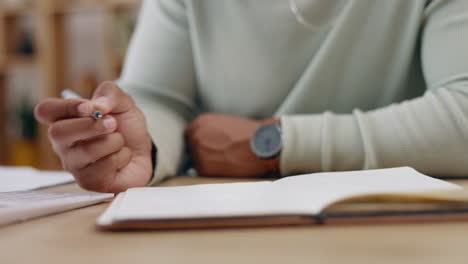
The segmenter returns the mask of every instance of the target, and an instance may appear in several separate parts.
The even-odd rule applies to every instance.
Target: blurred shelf
[[[57,14],[72,14],[76,13],[97,11],[109,9],[117,10],[121,10],[137,8],[142,4],[142,0],[112,0],[114,1],[108,0],[103,0],[98,2],[96,1],[83,1],[76,3],[70,3],[64,2],[53,11]]]
[[[34,65],[37,63],[37,59],[35,55],[24,55],[16,54],[14,55],[9,55],[7,58],[7,65]]]
[[[0,66],[0,79],[2,78],[2,74],[3,76],[6,72],[7,68],[5,64],[3,63],[1,63]],[[1,79],[0,81],[1,83]]]
[[[142,0],[102,0],[100,1],[84,1],[72,2],[72,3],[64,1],[57,5],[53,13],[60,15],[61,14],[71,14],[85,12],[90,12],[108,9],[121,10],[137,8],[142,4]],[[33,15],[37,14],[37,7],[31,6],[24,7],[7,7],[3,10],[3,14],[5,18],[9,19]]]
[[[106,64],[106,79],[115,79],[121,68],[123,57],[114,47],[114,40],[111,36],[118,25],[115,20],[121,19],[120,13],[132,13],[141,6],[142,0],[30,0],[31,5],[16,7],[6,6],[6,1],[0,0],[0,138],[6,139],[0,141],[0,163],[7,161],[6,148],[11,139],[5,131],[7,116],[3,108],[6,104],[7,98],[9,71],[14,67],[26,65],[33,65],[38,72],[40,95],[41,99],[47,97],[57,96],[60,90],[66,86],[65,73],[67,69],[65,62],[66,58],[66,24],[67,16],[72,16],[76,14],[99,13],[103,15],[104,21],[103,26],[105,34],[99,36],[107,47],[106,61],[110,61]],[[40,152],[40,169],[61,169],[60,163],[51,147],[47,137],[47,127],[39,126],[37,146]],[[22,23],[32,23],[37,38],[33,38],[36,55],[31,56],[14,54],[15,47]],[[88,19],[85,15],[82,19]]]
[[[121,1],[116,0],[114,1],[110,1],[107,3],[108,7],[116,9],[129,9],[136,8],[140,7],[140,6],[142,2],[141,0],[124,0],[126,1],[120,0]]]
[[[6,75],[8,74],[8,70],[12,67],[19,66],[33,66],[37,65],[37,57],[33,55],[12,55],[14,56],[9,55],[5,63],[0,63],[0,77],[1,79],[1,75]]]
[[[15,18],[25,16],[29,16],[34,14],[35,12],[34,8],[32,7],[8,7],[3,11],[4,13],[4,17],[8,19],[9,18]]]

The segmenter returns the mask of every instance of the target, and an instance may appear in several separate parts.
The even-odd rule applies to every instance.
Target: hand
[[[193,161],[198,174],[204,176],[250,177],[259,177],[270,173],[279,171],[279,163],[277,159],[261,160],[251,151],[250,144],[250,140],[257,128],[264,124],[278,121],[274,120],[258,121],[239,117],[212,113],[202,115],[193,121],[187,128],[185,133]]]
[[[143,186],[148,183],[152,173],[152,159],[151,154],[152,142],[147,130],[145,117],[131,98],[112,82],[104,82],[95,91],[92,100],[78,99],[46,99],[36,107],[35,114],[38,121],[49,126],[49,138],[55,151],[61,159],[63,167],[74,175],[78,184],[85,189],[102,192],[120,192],[132,187]],[[103,119],[95,120],[90,116],[94,110],[99,110],[105,115]]]

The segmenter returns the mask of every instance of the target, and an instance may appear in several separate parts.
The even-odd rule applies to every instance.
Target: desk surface
[[[468,222],[460,223],[354,226],[322,226],[246,229],[171,231],[108,233],[96,231],[94,227],[95,219],[101,214],[108,204],[101,204],[0,228],[0,264],[19,263],[109,263],[113,264],[124,263],[284,263],[435,263],[468,263]],[[165,182],[164,186],[185,185],[200,183],[233,181],[228,179],[217,179],[178,177]],[[72,184],[49,189],[53,191],[80,191],[76,185]],[[468,180],[454,182],[468,187]]]

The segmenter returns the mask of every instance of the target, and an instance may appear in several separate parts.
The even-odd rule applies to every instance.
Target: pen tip
[[[100,119],[104,116],[103,115],[100,111],[95,111],[97,112],[94,112],[92,116],[93,116],[94,119]]]

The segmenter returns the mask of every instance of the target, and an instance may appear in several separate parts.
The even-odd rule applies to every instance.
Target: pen
[[[61,94],[62,98],[67,99],[82,99],[82,97],[76,93],[68,89],[66,89],[61,92]],[[94,111],[91,116],[93,118],[96,120],[103,118],[103,114],[99,111]]]

